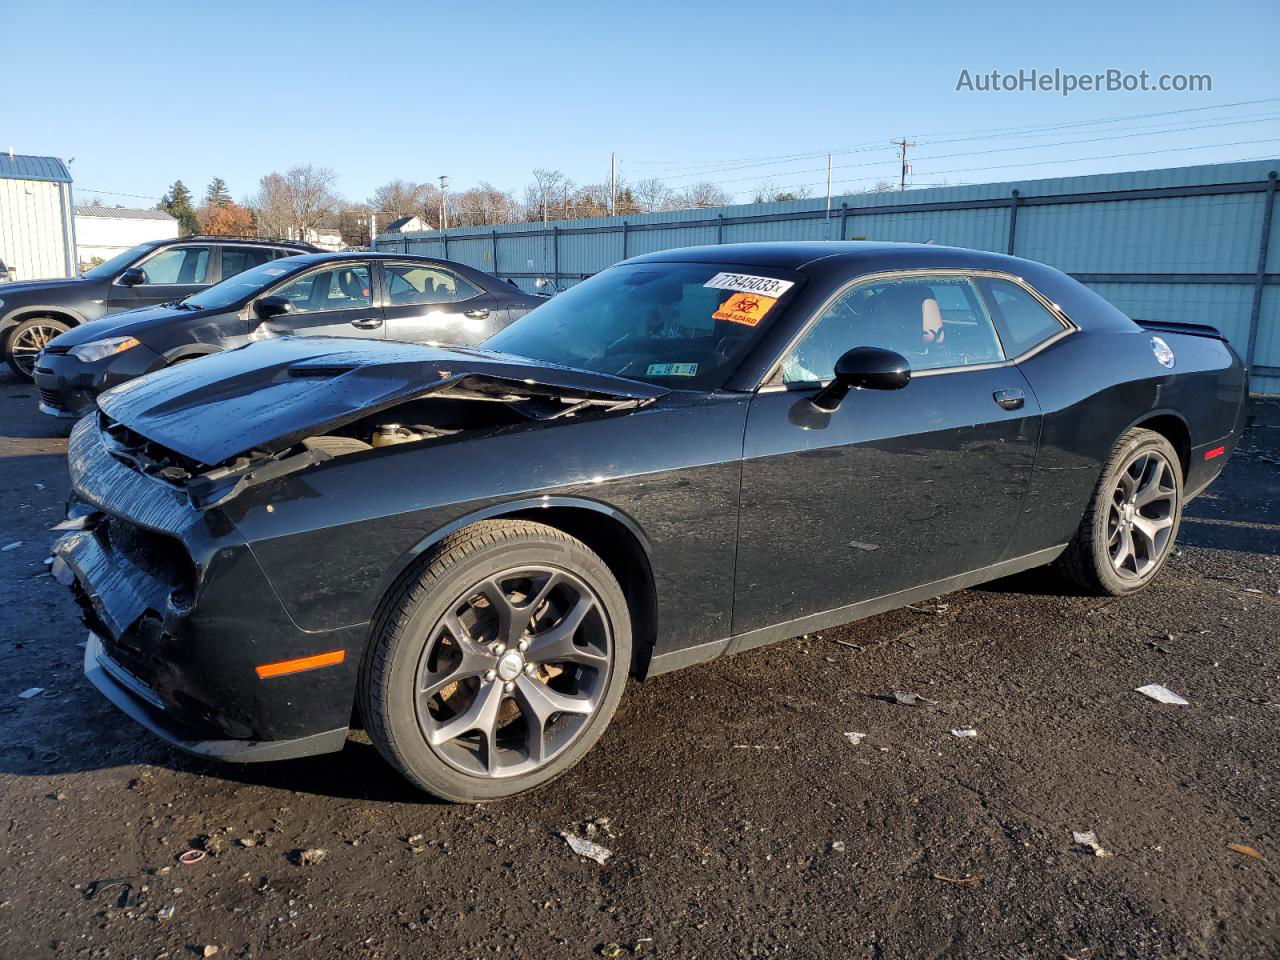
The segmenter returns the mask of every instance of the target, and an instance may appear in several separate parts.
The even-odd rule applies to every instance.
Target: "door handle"
[[[1016,389],[1004,389],[995,391],[993,394],[994,401],[1005,410],[1017,410],[1023,407],[1025,400],[1024,390]]]
[[[464,316],[471,319],[484,319],[490,316],[490,311],[486,308],[479,308],[477,309],[469,310],[464,312]]]
[[[351,326],[361,329],[375,329],[383,325],[382,319],[376,318],[362,318],[351,321]]]

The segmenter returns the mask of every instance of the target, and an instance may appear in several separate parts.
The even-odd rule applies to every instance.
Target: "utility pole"
[[[441,230],[448,230],[447,192],[448,184],[448,178],[445,174],[439,177],[441,193]]]
[[[900,151],[901,166],[900,181],[900,191],[905,191],[906,180],[911,171],[911,166],[907,160],[907,148],[916,146],[915,142],[908,142],[905,137],[900,140],[894,140],[889,142],[898,147]]]
[[[609,212],[610,216],[616,215],[616,198],[617,176],[617,156],[615,151],[611,155],[610,191],[609,198]]]
[[[376,212],[371,211],[369,217],[370,241],[369,245],[371,250],[376,249],[375,244],[376,234]]]

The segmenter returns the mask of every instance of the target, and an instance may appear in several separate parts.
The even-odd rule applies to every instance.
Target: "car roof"
[[[786,241],[719,244],[666,250],[633,258],[627,263],[694,262],[734,264],[800,270],[820,262],[825,266],[853,267],[858,272],[867,272],[883,267],[889,269],[901,267],[907,261],[922,267],[988,268],[1008,271],[1015,264],[1027,262],[1013,257],[977,250],[931,244],[871,241]]]

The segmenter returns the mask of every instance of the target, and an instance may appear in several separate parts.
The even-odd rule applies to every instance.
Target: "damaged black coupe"
[[[55,550],[55,574],[73,587],[91,631],[84,662],[89,679],[127,715],[182,749],[232,760],[266,760],[342,749],[354,715],[383,755],[413,783],[444,798],[472,801],[504,797],[544,783],[571,767],[602,735],[630,678],[644,678],[1052,562],[1081,588],[1118,595],[1145,587],[1171,552],[1184,503],[1216,478],[1241,432],[1248,381],[1237,356],[1211,326],[1135,322],[1065,274],[1028,260],[936,246],[848,243],[738,244],[670,251],[626,261],[563,293],[475,349],[317,338],[265,341],[127,383],[101,396],[99,412],[76,425],[70,444],[73,502]]]

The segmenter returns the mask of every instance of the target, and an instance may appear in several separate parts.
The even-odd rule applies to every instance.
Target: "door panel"
[[[497,298],[444,267],[420,262],[383,262],[384,311],[389,339],[417,342],[433,341],[451,345],[475,345],[506,325],[506,318]]]
[[[284,297],[293,304],[292,312],[273,317],[260,323],[258,329],[272,335],[361,337],[383,339],[385,326],[382,310],[374,305],[372,274],[369,263],[345,261],[306,274],[266,293]]]
[[[1002,559],[1018,522],[1035,457],[1041,415],[1033,394],[1017,367],[1004,365],[919,376],[897,391],[854,390],[833,414],[821,414],[809,401],[817,388],[759,393],[752,402],[745,437],[740,528],[733,629],[737,634],[884,595],[992,564]],[[1010,404],[1010,394],[1000,392],[1023,392],[1022,406]]]

